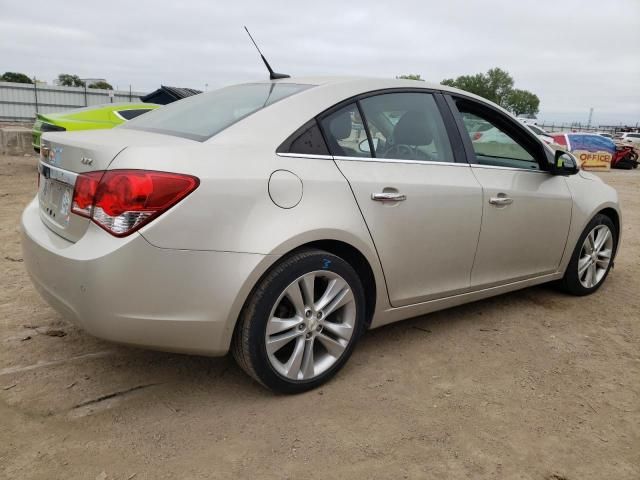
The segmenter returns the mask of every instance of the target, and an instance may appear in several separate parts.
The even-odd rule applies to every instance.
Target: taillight
[[[79,175],[76,180],[72,202],[72,212],[85,217],[91,218],[94,199],[98,184],[104,172],[99,171],[97,172],[92,172]]]
[[[76,181],[72,205],[72,212],[87,217],[113,235],[120,237],[128,235],[152,220],[173,206],[199,186],[199,180],[193,176],[173,173],[141,170],[111,170],[80,174]]]

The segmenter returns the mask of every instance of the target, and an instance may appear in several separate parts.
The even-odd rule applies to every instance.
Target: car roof
[[[215,135],[207,141],[214,143],[246,142],[246,132],[251,131],[254,142],[263,141],[267,143],[275,142],[279,144],[297,129],[322,112],[335,105],[361,95],[381,90],[396,89],[422,89],[450,93],[474,99],[497,109],[510,116],[512,115],[503,108],[483,98],[468,92],[435,83],[412,80],[368,77],[338,76],[312,76],[308,77],[296,77],[281,79],[244,82],[245,85],[256,84],[297,84],[314,86],[298,92],[259,110]],[[189,101],[193,98],[205,98],[217,90],[213,90],[185,100]]]
[[[494,107],[511,116],[514,116],[502,107],[487,99],[466,91],[437,83],[425,81],[379,77],[349,76],[305,76],[300,77],[291,77],[282,79],[247,82],[243,83],[288,83],[310,85],[321,87],[325,89],[338,88],[344,91],[353,90],[352,96],[376,90],[399,88],[407,88],[433,90],[469,97]]]

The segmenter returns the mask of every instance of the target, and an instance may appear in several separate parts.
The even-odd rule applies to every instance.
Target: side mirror
[[[570,153],[562,150],[556,150],[554,158],[554,162],[551,168],[551,173],[555,175],[565,175],[563,176],[572,175],[578,173],[579,169],[578,163],[576,157]]]

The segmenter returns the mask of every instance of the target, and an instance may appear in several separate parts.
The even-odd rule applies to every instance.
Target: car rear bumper
[[[22,217],[22,242],[25,265],[35,286],[44,299],[66,318],[96,337],[116,342],[161,350],[221,356],[227,352],[237,316],[244,301],[254,282],[268,264],[264,255],[241,253],[165,249],[152,246],[138,232],[126,238],[114,238],[93,224],[78,242],[70,243],[47,228],[40,219],[38,203],[35,199],[25,210]]]

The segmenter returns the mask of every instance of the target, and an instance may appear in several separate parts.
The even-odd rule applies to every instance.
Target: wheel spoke
[[[581,279],[583,275],[587,269],[590,265],[591,257],[589,256],[584,256],[579,260],[578,265],[578,274]]]
[[[338,358],[343,352],[345,348],[345,345],[343,345],[337,341],[321,333],[316,337],[322,344],[326,349],[329,354],[335,358]]]
[[[586,250],[587,248],[587,253],[593,253],[594,249],[594,231],[591,231],[588,235],[585,244]]]
[[[286,291],[286,295],[292,303],[298,315],[303,316],[305,311],[305,303],[302,294],[299,281],[296,281],[289,286]]]
[[[273,336],[267,339],[266,345],[268,353],[274,354],[287,344],[292,341],[303,334],[297,330],[292,330],[294,331],[287,332],[280,335]]]
[[[597,255],[600,258],[607,259],[607,260],[611,258],[612,251],[609,249],[602,249],[604,250],[600,250]]]
[[[272,317],[268,322],[266,331],[267,335],[272,335],[280,333],[288,330],[297,326],[302,323],[302,318],[297,316],[296,317],[284,319],[276,317]]]
[[[323,310],[324,316],[326,318],[333,313],[349,303],[353,300],[353,296],[350,289],[346,285]]]
[[[285,373],[288,377],[293,378],[297,378],[300,371],[303,359],[304,354],[306,349],[306,345],[305,339],[301,336],[299,336],[296,341],[296,344],[293,351],[292,355],[284,366]]]
[[[605,227],[599,230],[598,236],[595,243],[595,249],[598,253],[600,251],[607,241],[609,239],[610,233],[609,229]]]
[[[340,278],[335,278],[330,280],[325,291],[317,302],[316,307],[317,310],[322,310],[334,300],[344,289],[348,290],[348,286],[345,281]]]
[[[597,271],[595,263],[590,264],[589,273],[589,286],[592,287],[596,284],[596,277]]]
[[[314,354],[314,339],[313,337],[306,341],[305,340],[304,350],[304,354],[301,367],[302,377],[304,379],[311,378],[315,375]]]
[[[306,306],[312,306],[314,303],[314,296],[315,274],[313,273],[305,275],[300,282],[300,286],[302,290],[304,301]]]
[[[323,329],[327,330],[340,338],[345,340],[349,340],[353,331],[353,327],[344,323],[340,323],[340,324],[327,321],[323,325]]]

